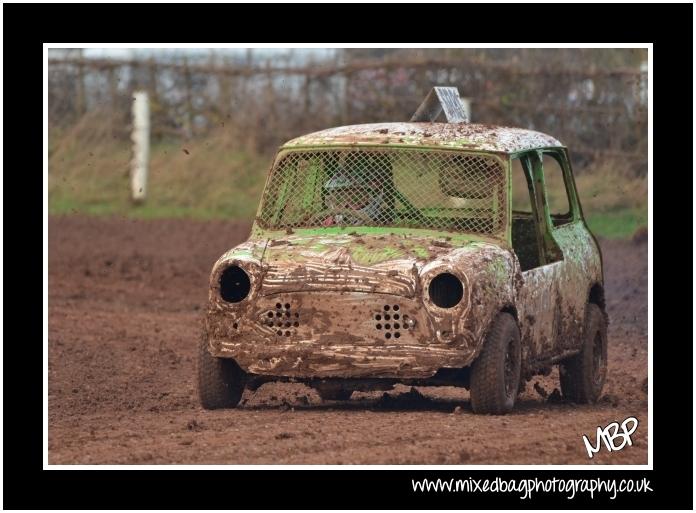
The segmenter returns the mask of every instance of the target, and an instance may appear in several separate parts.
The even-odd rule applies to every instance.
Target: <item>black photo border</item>
[[[692,184],[691,152],[678,149],[680,145],[691,146],[693,10],[692,4],[459,4],[333,4],[4,4],[4,175],[4,364],[3,429],[4,507],[14,509],[362,509],[617,508],[621,509],[692,508],[693,464],[692,392],[693,388],[692,345],[686,332],[692,304],[677,287],[688,282],[683,248],[687,238],[675,231],[689,218],[687,200],[676,192]],[[311,37],[315,41],[345,43],[361,38],[370,43],[463,41],[526,44],[549,42],[654,43],[654,212],[667,221],[659,212],[669,212],[672,227],[651,234],[654,242],[654,284],[655,310],[653,427],[654,470],[636,471],[602,470],[390,470],[169,470],[44,470],[42,450],[42,315],[40,292],[43,251],[37,239],[43,224],[42,166],[42,43],[139,41],[143,42],[304,42]],[[569,501],[563,494],[535,494],[530,500],[521,500],[517,494],[420,493],[412,490],[411,479],[463,479],[470,478],[584,478],[649,479],[653,493],[622,494],[612,501],[605,493],[591,499],[584,493]]]

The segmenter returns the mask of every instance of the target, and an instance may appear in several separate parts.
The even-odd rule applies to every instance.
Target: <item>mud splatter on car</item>
[[[350,394],[351,390],[389,387],[398,382],[413,384],[446,384],[470,388],[475,412],[501,414],[511,410],[523,382],[560,364],[562,393],[577,402],[596,402],[606,377],[607,337],[601,254],[584,220],[566,148],[553,137],[529,130],[464,123],[412,122],[346,126],[295,138],[280,148],[271,169],[249,240],[225,253],[214,265],[211,275],[205,335],[200,353],[199,387],[202,404],[208,408],[235,407],[245,387],[274,380],[297,380]],[[567,192],[568,212],[557,213],[550,208],[545,185],[551,171],[546,159],[555,161]],[[522,174],[529,200],[529,211],[512,210],[513,174]]]

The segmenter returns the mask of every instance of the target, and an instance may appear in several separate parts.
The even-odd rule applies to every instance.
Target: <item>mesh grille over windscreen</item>
[[[395,149],[334,149],[325,150],[289,151],[280,154],[273,168],[263,195],[259,222],[262,226],[273,229],[330,226],[373,226],[422,228],[489,235],[496,235],[504,231],[506,206],[505,173],[501,161],[491,155],[469,154],[458,151]]]

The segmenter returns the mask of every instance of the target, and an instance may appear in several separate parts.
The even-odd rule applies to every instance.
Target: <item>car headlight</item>
[[[464,288],[461,280],[454,274],[448,272],[444,272],[435,276],[430,282],[428,289],[428,297],[433,304],[440,308],[452,308],[458,305],[462,300],[464,293]]]
[[[251,289],[251,281],[246,271],[241,267],[237,265],[232,265],[225,268],[220,275],[219,280],[219,285],[220,297],[225,301],[231,303],[236,303],[242,301],[248,296]]]

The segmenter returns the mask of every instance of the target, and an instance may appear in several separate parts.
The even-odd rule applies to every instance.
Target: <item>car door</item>
[[[516,302],[521,333],[524,365],[530,367],[555,355],[558,350],[558,322],[562,317],[560,302],[563,293],[558,283],[564,274],[566,266],[562,249],[554,238],[544,183],[543,164],[543,152],[534,150],[514,156],[511,162],[512,213],[511,234],[512,245],[520,266],[522,280],[517,290]]]
[[[554,353],[560,355],[577,349],[581,346],[584,315],[590,289],[593,283],[601,280],[601,264],[596,243],[584,224],[566,152],[561,148],[553,148],[540,151],[544,182],[544,207],[548,214],[547,218],[550,234],[564,256],[555,278],[556,294],[554,324]]]

